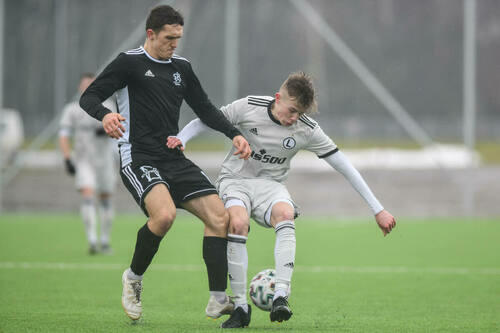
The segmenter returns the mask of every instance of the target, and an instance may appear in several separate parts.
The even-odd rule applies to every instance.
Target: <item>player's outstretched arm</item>
[[[384,209],[385,210],[383,210],[374,216],[379,227],[382,231],[384,235],[385,236],[390,233],[395,226],[396,226],[396,222],[394,216]]]
[[[395,227],[396,223],[394,217],[387,211],[383,207],[376,198],[358,171],[354,167],[343,153],[338,150],[336,153],[325,158],[325,161],[331,165],[334,169],[338,171],[350,182],[353,187],[364,199],[368,204],[375,215],[376,222],[385,236]]]
[[[202,133],[211,129],[206,125],[198,118],[196,118],[187,124],[177,135],[173,136],[168,136],[166,146],[171,149],[177,148],[184,152],[184,150],[188,141]]]
[[[120,123],[126,119],[121,115],[117,113],[107,113],[102,120],[102,124],[105,131],[109,136],[113,138],[118,139],[123,136],[124,131],[125,133],[125,127]]]
[[[233,137],[233,144],[236,149],[233,155],[240,155],[240,158],[248,159],[251,153],[250,147],[248,143],[244,137],[240,135]],[[167,140],[167,147],[171,149],[177,148],[184,152],[184,145],[182,140],[175,136],[169,136]]]
[[[193,120],[189,123],[175,136],[168,136],[166,146],[171,149],[177,148],[183,151],[188,141],[195,137],[203,132],[207,131],[211,128],[205,124],[198,118]],[[246,139],[241,135],[236,135],[232,140],[233,144],[236,149],[234,155],[240,155],[240,158],[246,159],[250,156],[251,150],[249,145]]]

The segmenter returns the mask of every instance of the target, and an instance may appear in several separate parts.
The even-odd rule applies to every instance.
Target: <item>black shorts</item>
[[[172,161],[151,160],[147,161],[135,161],[122,168],[120,173],[124,184],[146,215],[149,216],[145,207],[144,198],[154,185],[162,183],[166,185],[177,207],[181,208],[180,204],[195,198],[211,194],[217,194],[218,192],[206,174],[201,169],[188,159],[181,159]]]

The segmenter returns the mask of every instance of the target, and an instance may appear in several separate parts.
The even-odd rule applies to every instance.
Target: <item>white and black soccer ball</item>
[[[274,269],[265,269],[254,276],[250,282],[249,295],[254,305],[260,309],[264,311],[270,311],[272,306],[273,299],[275,291],[275,276],[276,274]]]

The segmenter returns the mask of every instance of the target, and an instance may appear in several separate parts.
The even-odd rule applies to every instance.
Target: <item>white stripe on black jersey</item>
[[[127,54],[140,54],[144,53],[144,49],[141,47],[134,49],[124,52]]]
[[[189,60],[176,54],[173,54],[172,58],[187,61],[185,62],[189,62]]]

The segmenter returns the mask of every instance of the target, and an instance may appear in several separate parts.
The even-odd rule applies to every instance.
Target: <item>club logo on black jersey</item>
[[[286,149],[292,149],[296,146],[296,142],[294,138],[292,137],[288,137],[283,140],[283,147]]]
[[[174,85],[179,86],[181,85],[181,76],[179,72],[177,72],[173,74],[174,81],[173,79],[173,81]]]
[[[148,182],[151,182],[153,180],[159,179],[160,180],[162,179],[159,173],[158,169],[151,166],[141,166],[140,169],[143,173],[141,176],[141,178],[142,178],[146,177],[148,180]]]

